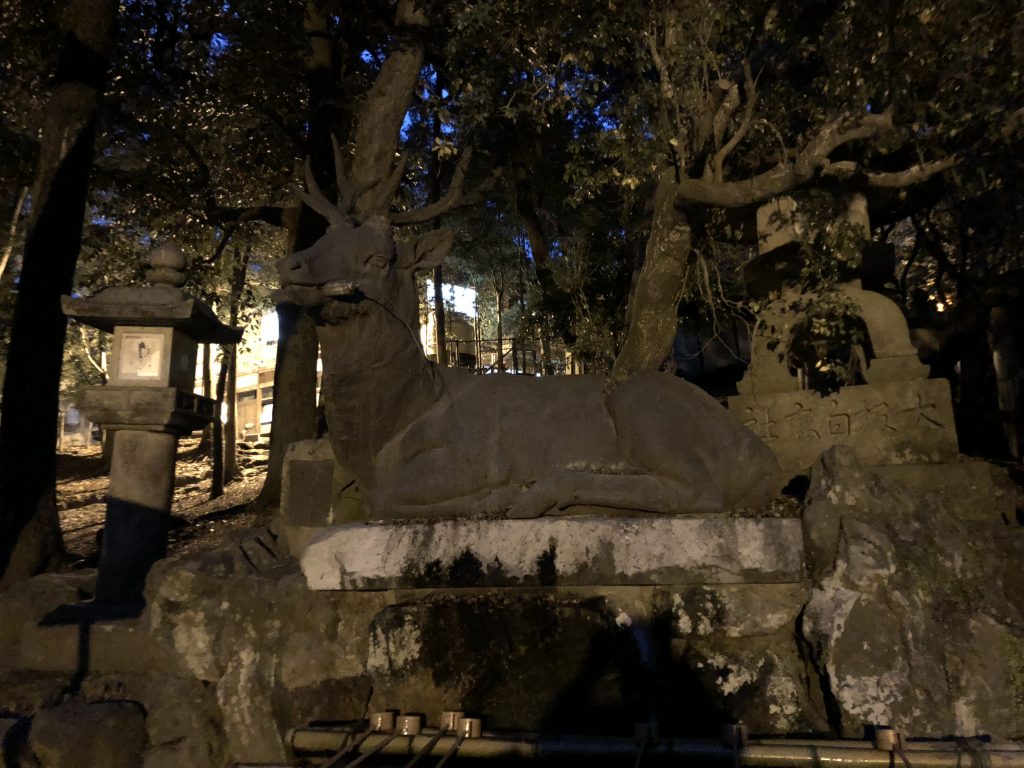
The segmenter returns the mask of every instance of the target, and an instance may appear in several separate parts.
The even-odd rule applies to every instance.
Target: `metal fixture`
[[[493,758],[516,759],[608,757],[625,759],[636,758],[642,747],[644,763],[683,758],[756,768],[890,768],[894,752],[886,748],[877,748],[874,741],[795,739],[745,739],[743,731],[733,734],[734,741],[665,738],[639,741],[630,737],[566,736],[531,734],[500,735],[481,731],[479,737],[468,736],[475,728],[462,725],[453,733],[425,727],[419,735],[395,740],[393,734],[370,734],[361,745],[350,747],[345,751],[364,750],[383,755],[415,754],[414,761],[428,755],[448,760],[453,755],[474,759]],[[955,741],[902,741],[900,758],[914,768],[959,768],[977,763],[979,757],[988,768],[1024,768],[1024,744],[1017,742],[989,742],[962,739]],[[291,733],[291,747],[299,755],[337,750],[350,740],[355,731],[323,727],[297,729]],[[881,747],[900,742],[884,736],[878,743]],[[459,718],[457,722],[464,723],[474,718]],[[650,733],[638,731],[639,737]]]

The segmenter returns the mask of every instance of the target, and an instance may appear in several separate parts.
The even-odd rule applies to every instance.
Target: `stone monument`
[[[304,198],[332,224],[325,235],[311,247],[283,259],[278,265],[282,287],[277,299],[306,306],[316,321],[324,364],[324,399],[329,435],[337,460],[356,477],[370,520],[432,519],[450,517],[531,518],[581,508],[650,513],[712,513],[765,504],[781,487],[777,463],[761,441],[704,392],[682,380],[651,372],[633,375],[609,389],[599,376],[546,377],[476,376],[458,369],[442,369],[426,359],[412,328],[416,317],[414,271],[438,264],[452,244],[452,232],[441,228],[397,243],[388,210],[353,213],[351,194],[335,206],[321,193],[309,173]],[[339,189],[349,187],[339,167]]]
[[[165,555],[168,520],[173,496],[177,440],[215,419],[214,400],[193,393],[198,343],[237,344],[243,331],[221,324],[209,307],[180,290],[186,258],[177,246],[167,244],[149,254],[148,287],[111,287],[90,298],[61,297],[65,315],[114,335],[108,385],[84,389],[80,394],[80,408],[95,422],[115,434],[96,598],[98,603],[120,603],[141,600],[145,577],[153,563]]]
[[[958,450],[949,386],[945,380],[927,378],[929,370],[917,358],[902,311],[892,300],[877,292],[864,290],[856,277],[840,285],[837,291],[855,307],[863,326],[867,341],[858,352],[862,384],[840,387],[837,391],[822,394],[809,388],[793,368],[786,354],[800,329],[814,319],[792,308],[798,299],[807,295],[794,285],[795,263],[799,257],[789,246],[809,234],[810,224],[800,214],[800,204],[789,197],[769,202],[758,211],[759,256],[747,271],[753,291],[773,291],[779,297],[758,315],[751,343],[751,363],[738,387],[740,394],[729,399],[729,408],[774,451],[784,469],[794,472],[804,471],[831,445],[847,445],[863,465],[939,463],[956,460]],[[842,221],[855,227],[866,239],[869,233],[866,203],[861,195],[852,197]],[[851,264],[854,273],[860,264]]]

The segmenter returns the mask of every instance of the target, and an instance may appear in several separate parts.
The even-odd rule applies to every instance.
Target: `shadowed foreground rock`
[[[992,466],[980,463],[878,468],[857,467],[848,451],[833,448],[812,470],[807,504],[760,509],[763,518],[635,518],[616,521],[630,530],[699,519],[706,533],[674,544],[662,535],[658,547],[744,560],[751,543],[717,550],[709,525],[742,537],[777,524],[795,561],[767,584],[760,571],[726,568],[730,581],[679,583],[653,573],[650,583],[502,586],[377,585],[371,592],[354,589],[311,590],[295,559],[273,555],[278,544],[267,530],[229,549],[157,563],[147,583],[147,609],[138,619],[84,626],[38,627],[42,615],[91,591],[89,575],[47,575],[0,594],[0,716],[22,718],[6,726],[5,740],[25,755],[34,724],[59,717],[64,706],[133,701],[145,718],[144,766],[226,767],[233,762],[280,762],[287,759],[287,731],[315,720],[353,720],[381,707],[424,711],[432,724],[442,708],[463,708],[499,727],[631,735],[633,721],[658,719],[664,734],[714,737],[722,723],[743,720],[753,733],[861,736],[865,725],[890,723],[908,737],[976,736],[1024,738],[1022,635],[1024,528],[1007,525],[997,510],[1013,510],[1013,499],[993,492]],[[542,521],[447,521],[437,525],[473,524],[482,538],[488,525],[555,523]]]
[[[1024,538],[1020,530],[969,519],[977,512],[949,504],[936,474],[930,486],[894,481],[890,467],[888,483],[877,474],[854,464],[852,450],[835,448],[826,453],[812,471],[810,492],[804,517],[809,571],[814,587],[800,628],[819,674],[828,681],[833,728],[845,736],[860,736],[863,722],[887,722],[909,733],[934,736],[989,734],[1024,736],[1024,574]]]

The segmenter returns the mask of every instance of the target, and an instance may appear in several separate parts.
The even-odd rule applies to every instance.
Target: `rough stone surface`
[[[1017,508],[1024,505],[1023,489],[1015,485],[1005,469],[985,461],[962,458],[954,463],[893,465],[872,467],[872,473],[878,477],[883,485],[894,485],[904,487],[928,499],[929,504],[947,509],[960,520],[1003,524],[1015,522]]]
[[[222,720],[213,688],[193,678],[137,673],[109,675],[90,675],[83,680],[79,695],[87,700],[96,702],[129,700],[142,703],[146,711],[146,730],[148,746],[144,762],[146,766],[161,764],[161,760],[175,758],[178,768],[220,768],[227,760],[222,737],[223,729]]]
[[[0,594],[0,649],[6,666],[43,672],[118,673],[173,673],[176,668],[175,661],[161,646],[153,642],[139,619],[96,622],[84,626],[77,624],[41,625],[47,615],[62,605],[73,604],[93,595],[94,573],[57,573],[42,575],[16,584]]]
[[[134,702],[145,711],[145,752],[132,764],[150,767],[223,768],[234,763],[284,762],[286,730],[313,720],[352,720],[381,707],[423,711],[433,720],[441,707],[459,707],[484,716],[491,727],[628,734],[634,721],[657,719],[666,733],[707,738],[728,720],[742,720],[756,733],[860,736],[866,723],[890,722],[910,737],[978,734],[1019,739],[1024,721],[1024,529],[1007,525],[1014,502],[998,473],[981,463],[875,468],[859,467],[850,451],[834,448],[815,466],[803,518],[661,517],[603,519],[612,553],[584,545],[589,518],[548,517],[536,520],[466,520],[358,527],[379,536],[381,566],[402,555],[402,535],[423,555],[412,570],[395,569],[409,589],[312,591],[295,561],[275,555],[273,536],[267,533],[222,550],[158,563],[147,580],[147,609],[139,620],[90,627],[88,666],[79,667],[77,628],[38,627],[42,614],[91,593],[90,577],[45,576],[16,585],[0,596],[0,714],[19,718],[7,734],[32,761],[26,724],[43,710]],[[728,553],[700,578],[720,582],[558,586],[551,573],[649,573],[692,552]],[[485,559],[522,563],[537,586],[488,587]],[[785,582],[763,583],[768,561],[788,563]],[[614,567],[615,553],[633,552],[638,571]],[[774,548],[763,548],[751,531],[771,536]],[[698,525],[683,537],[674,525]],[[731,549],[707,533],[718,530]]]
[[[809,596],[809,586],[805,583],[788,584],[704,585],[674,588],[669,591],[671,604],[674,636],[684,638],[717,635],[733,638],[751,637],[774,634],[786,628],[792,629]]]
[[[649,516],[641,518],[553,517],[530,520],[462,520],[380,525],[355,525],[339,527],[313,540],[300,559],[308,584],[313,589],[383,589],[395,587],[454,587],[536,585],[544,586],[691,583],[777,582],[798,581],[802,578],[802,543],[799,519]]]
[[[773,633],[739,638],[715,636],[693,636],[677,650],[680,660],[714,707],[717,722],[742,721],[754,733],[794,734],[799,733],[828,733],[829,727],[818,682],[794,641],[794,627],[788,626]]]
[[[702,691],[718,722],[743,721],[754,733],[773,733],[828,732],[828,727],[819,686],[798,644],[794,642],[798,618],[809,596],[809,584],[756,585],[704,585],[674,588],[668,592],[672,619],[673,654],[677,664],[687,671],[690,685]]]
[[[65,692],[72,682],[73,668],[61,673],[19,669],[5,669],[0,674],[0,714],[28,716],[41,709],[55,706],[63,700]]]
[[[41,768],[137,768],[141,763],[146,742],[145,715],[141,706],[133,702],[106,702],[102,703],[72,703],[41,711],[34,717],[29,735],[27,747],[32,757]]]
[[[820,676],[828,681],[832,726],[846,736],[859,736],[864,724],[889,723],[909,735],[924,737],[987,734],[1005,739],[1024,736],[1024,579],[1021,574],[1022,529],[1004,529],[1002,535],[961,520],[951,508],[894,481],[883,482],[869,470],[858,466],[849,450],[831,449],[813,469],[805,519],[808,565],[815,586],[802,618],[801,633]]]
[[[860,462],[867,465],[933,463],[956,461],[958,449],[948,382],[940,379],[919,379],[894,383],[845,387],[825,396],[811,390],[783,393],[742,395],[729,398],[729,406],[775,453],[784,469],[796,472],[806,470],[831,445],[845,445],[852,449]]]
[[[790,243],[801,242],[811,238],[815,235],[814,224],[805,212],[807,208],[806,203],[802,209],[800,202],[791,196],[780,196],[759,207],[756,212],[756,219],[759,254],[765,254]],[[858,228],[864,240],[870,238],[870,227],[866,200],[862,194],[855,194],[846,199],[847,209],[836,219]]]
[[[194,678],[206,682],[216,701],[226,753],[236,762],[285,761],[284,733],[293,726],[316,718],[356,719],[364,715],[368,692],[366,682],[366,641],[369,622],[386,602],[386,594],[351,595],[344,602],[327,593],[310,593],[293,559],[259,571],[240,551],[225,550],[158,564],[147,582],[147,619],[149,631]]]
[[[491,595],[448,597],[389,607],[375,617],[370,634],[368,668],[373,684],[372,710],[394,707],[435,716],[442,709],[462,709],[485,718],[489,728],[546,729],[591,732],[632,722],[643,680],[641,660],[628,626],[620,626],[602,599],[583,600],[547,595],[508,598]]]

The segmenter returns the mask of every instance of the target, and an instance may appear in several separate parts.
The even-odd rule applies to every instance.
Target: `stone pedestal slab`
[[[832,394],[823,396],[811,390],[765,394],[742,395],[729,398],[728,407],[774,451],[783,470],[804,471],[830,446],[839,445],[851,446],[857,460],[864,465],[936,463],[955,461],[959,455],[948,382],[941,379],[918,380],[845,387]]]
[[[766,583],[799,582],[803,572],[801,527],[798,519],[705,517],[628,518],[559,517],[524,520],[448,520],[403,524],[340,526],[315,538],[303,553],[300,561],[310,589],[377,590],[395,588],[545,586]]]
[[[337,462],[329,441],[325,439],[296,441],[289,446],[284,457],[280,514],[277,522],[290,554],[298,556],[314,535],[333,525],[365,521],[366,515],[361,494],[352,474]]]

